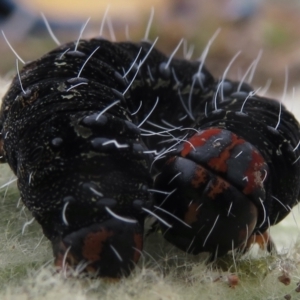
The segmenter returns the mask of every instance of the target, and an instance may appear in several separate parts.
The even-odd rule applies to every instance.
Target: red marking
[[[245,252],[249,250],[253,244],[258,244],[259,248],[263,250],[268,250],[266,251],[271,252],[275,247],[274,243],[271,238],[267,230],[264,233],[260,234],[256,233],[251,235],[249,239],[247,240],[246,247],[244,244],[244,247],[241,246],[240,248],[244,248],[245,250]]]
[[[113,232],[104,230],[104,229],[99,230],[101,231],[89,233],[86,237],[85,236],[84,243],[82,249],[82,253],[83,257],[89,261],[97,261],[101,259],[101,255],[103,244],[108,238],[114,234]]]
[[[210,185],[210,190],[208,194],[208,197],[214,199],[217,195],[221,194],[230,187],[230,184],[226,181],[222,179],[219,177],[217,177],[215,181]]]
[[[184,222],[190,225],[198,221],[198,217],[199,211],[201,208],[199,208],[200,203],[193,203],[187,207],[189,208],[188,209],[184,216]]]
[[[253,149],[252,154],[252,158],[248,168],[245,174],[245,175],[248,179],[247,184],[244,189],[243,192],[245,194],[249,194],[253,193],[254,190],[258,188],[263,188],[263,179],[265,175],[263,171],[264,169],[265,171],[265,166],[266,166],[264,158],[262,157],[260,153]]]
[[[133,250],[135,250],[133,259],[134,263],[137,263],[141,255],[141,253],[143,245],[143,236],[140,234],[134,234],[133,240],[134,238],[135,248],[137,248]]]
[[[244,144],[245,142],[246,141],[240,138],[236,135],[235,134],[231,134],[231,143],[222,151],[218,157],[213,158],[209,160],[208,165],[211,169],[219,172],[226,173],[228,168],[227,161],[231,156],[231,151],[238,145]]]
[[[209,138],[218,134],[223,130],[221,129],[209,129],[202,132],[194,134],[186,143],[185,141],[183,149],[181,152],[181,156],[184,157],[188,155],[194,148],[192,147],[197,147],[201,146],[205,144]]]
[[[208,171],[202,167],[198,165],[197,165],[195,170],[194,175],[191,181],[191,184],[193,188],[198,188],[200,187],[207,182],[208,176]]]

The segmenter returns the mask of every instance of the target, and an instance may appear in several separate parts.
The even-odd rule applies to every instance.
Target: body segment
[[[201,63],[169,58],[147,43],[113,43],[100,38],[69,43],[59,47],[37,60],[27,64],[20,73],[20,81],[17,75],[3,100],[0,114],[1,132],[1,152],[17,177],[22,200],[42,227],[45,235],[52,243],[56,267],[63,268],[66,264],[105,277],[127,276],[138,261],[143,249],[144,220],[149,215],[157,218],[167,239],[181,249],[196,254],[205,250],[218,257],[233,249],[244,247],[255,234],[264,233],[269,226],[275,224],[285,217],[292,206],[296,204],[299,191],[299,152],[296,146],[300,140],[299,125],[295,118],[275,101],[251,95],[251,86],[224,80],[221,95],[219,84]]]

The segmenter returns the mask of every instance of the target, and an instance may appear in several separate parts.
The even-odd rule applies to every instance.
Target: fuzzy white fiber
[[[120,299],[125,300],[134,299],[138,300],[205,299],[252,299],[300,299],[300,294],[295,290],[300,277],[300,245],[296,242],[298,231],[295,221],[299,216],[298,209],[294,210],[295,219],[291,216],[273,232],[275,242],[279,248],[285,250],[282,254],[274,255],[263,253],[255,253],[242,258],[229,256],[218,263],[218,268],[205,264],[205,256],[189,256],[175,249],[166,243],[159,234],[151,235],[145,244],[145,253],[132,275],[117,282],[110,282],[106,280],[85,278],[75,273],[71,274],[64,274],[58,273],[54,270],[50,243],[43,236],[39,225],[34,222],[30,225],[31,215],[18,200],[19,196],[15,181],[10,184],[4,185],[14,180],[14,176],[6,165],[0,165],[0,299],[10,300],[14,299],[23,300],[41,299],[46,300],[70,299],[74,300],[93,299]],[[7,88],[7,82],[3,80],[0,83],[0,95],[3,95]],[[297,107],[293,104],[293,109],[297,114]]]

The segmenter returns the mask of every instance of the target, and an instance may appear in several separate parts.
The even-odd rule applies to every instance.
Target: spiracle
[[[299,125],[294,116],[276,101],[256,96],[248,84],[228,80],[216,81],[202,63],[166,56],[155,48],[155,43],[111,42],[101,38],[71,42],[58,47],[33,62],[27,63],[13,81],[3,100],[0,114],[1,134],[1,153],[17,177],[22,200],[42,227],[44,234],[52,243],[56,267],[63,268],[67,265],[104,277],[117,277],[129,275],[143,251],[144,220],[147,216],[156,217],[166,239],[181,249],[194,254],[204,251],[220,256],[233,249],[246,249],[253,236],[264,234],[268,227],[282,220],[296,203],[299,192],[299,151],[297,145],[300,139]]]

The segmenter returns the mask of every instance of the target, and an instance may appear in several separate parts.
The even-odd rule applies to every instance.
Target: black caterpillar
[[[268,228],[283,219],[297,202],[299,191],[299,123],[279,102],[254,95],[253,89],[246,84],[227,80],[216,81],[201,63],[166,57],[147,42],[135,43],[128,42],[114,43],[99,38],[65,44],[48,53],[41,58],[25,65],[19,76],[15,77],[2,103],[0,119],[1,125],[1,154],[18,178],[18,184],[23,202],[41,225],[46,236],[52,243],[56,266],[61,268],[67,265],[101,276],[118,277],[129,274],[142,253],[144,222],[146,215],[156,217],[166,239],[188,253],[210,252],[214,258],[234,249],[246,251],[253,239],[261,234],[266,239],[265,243],[269,249],[272,244],[265,233]]]

